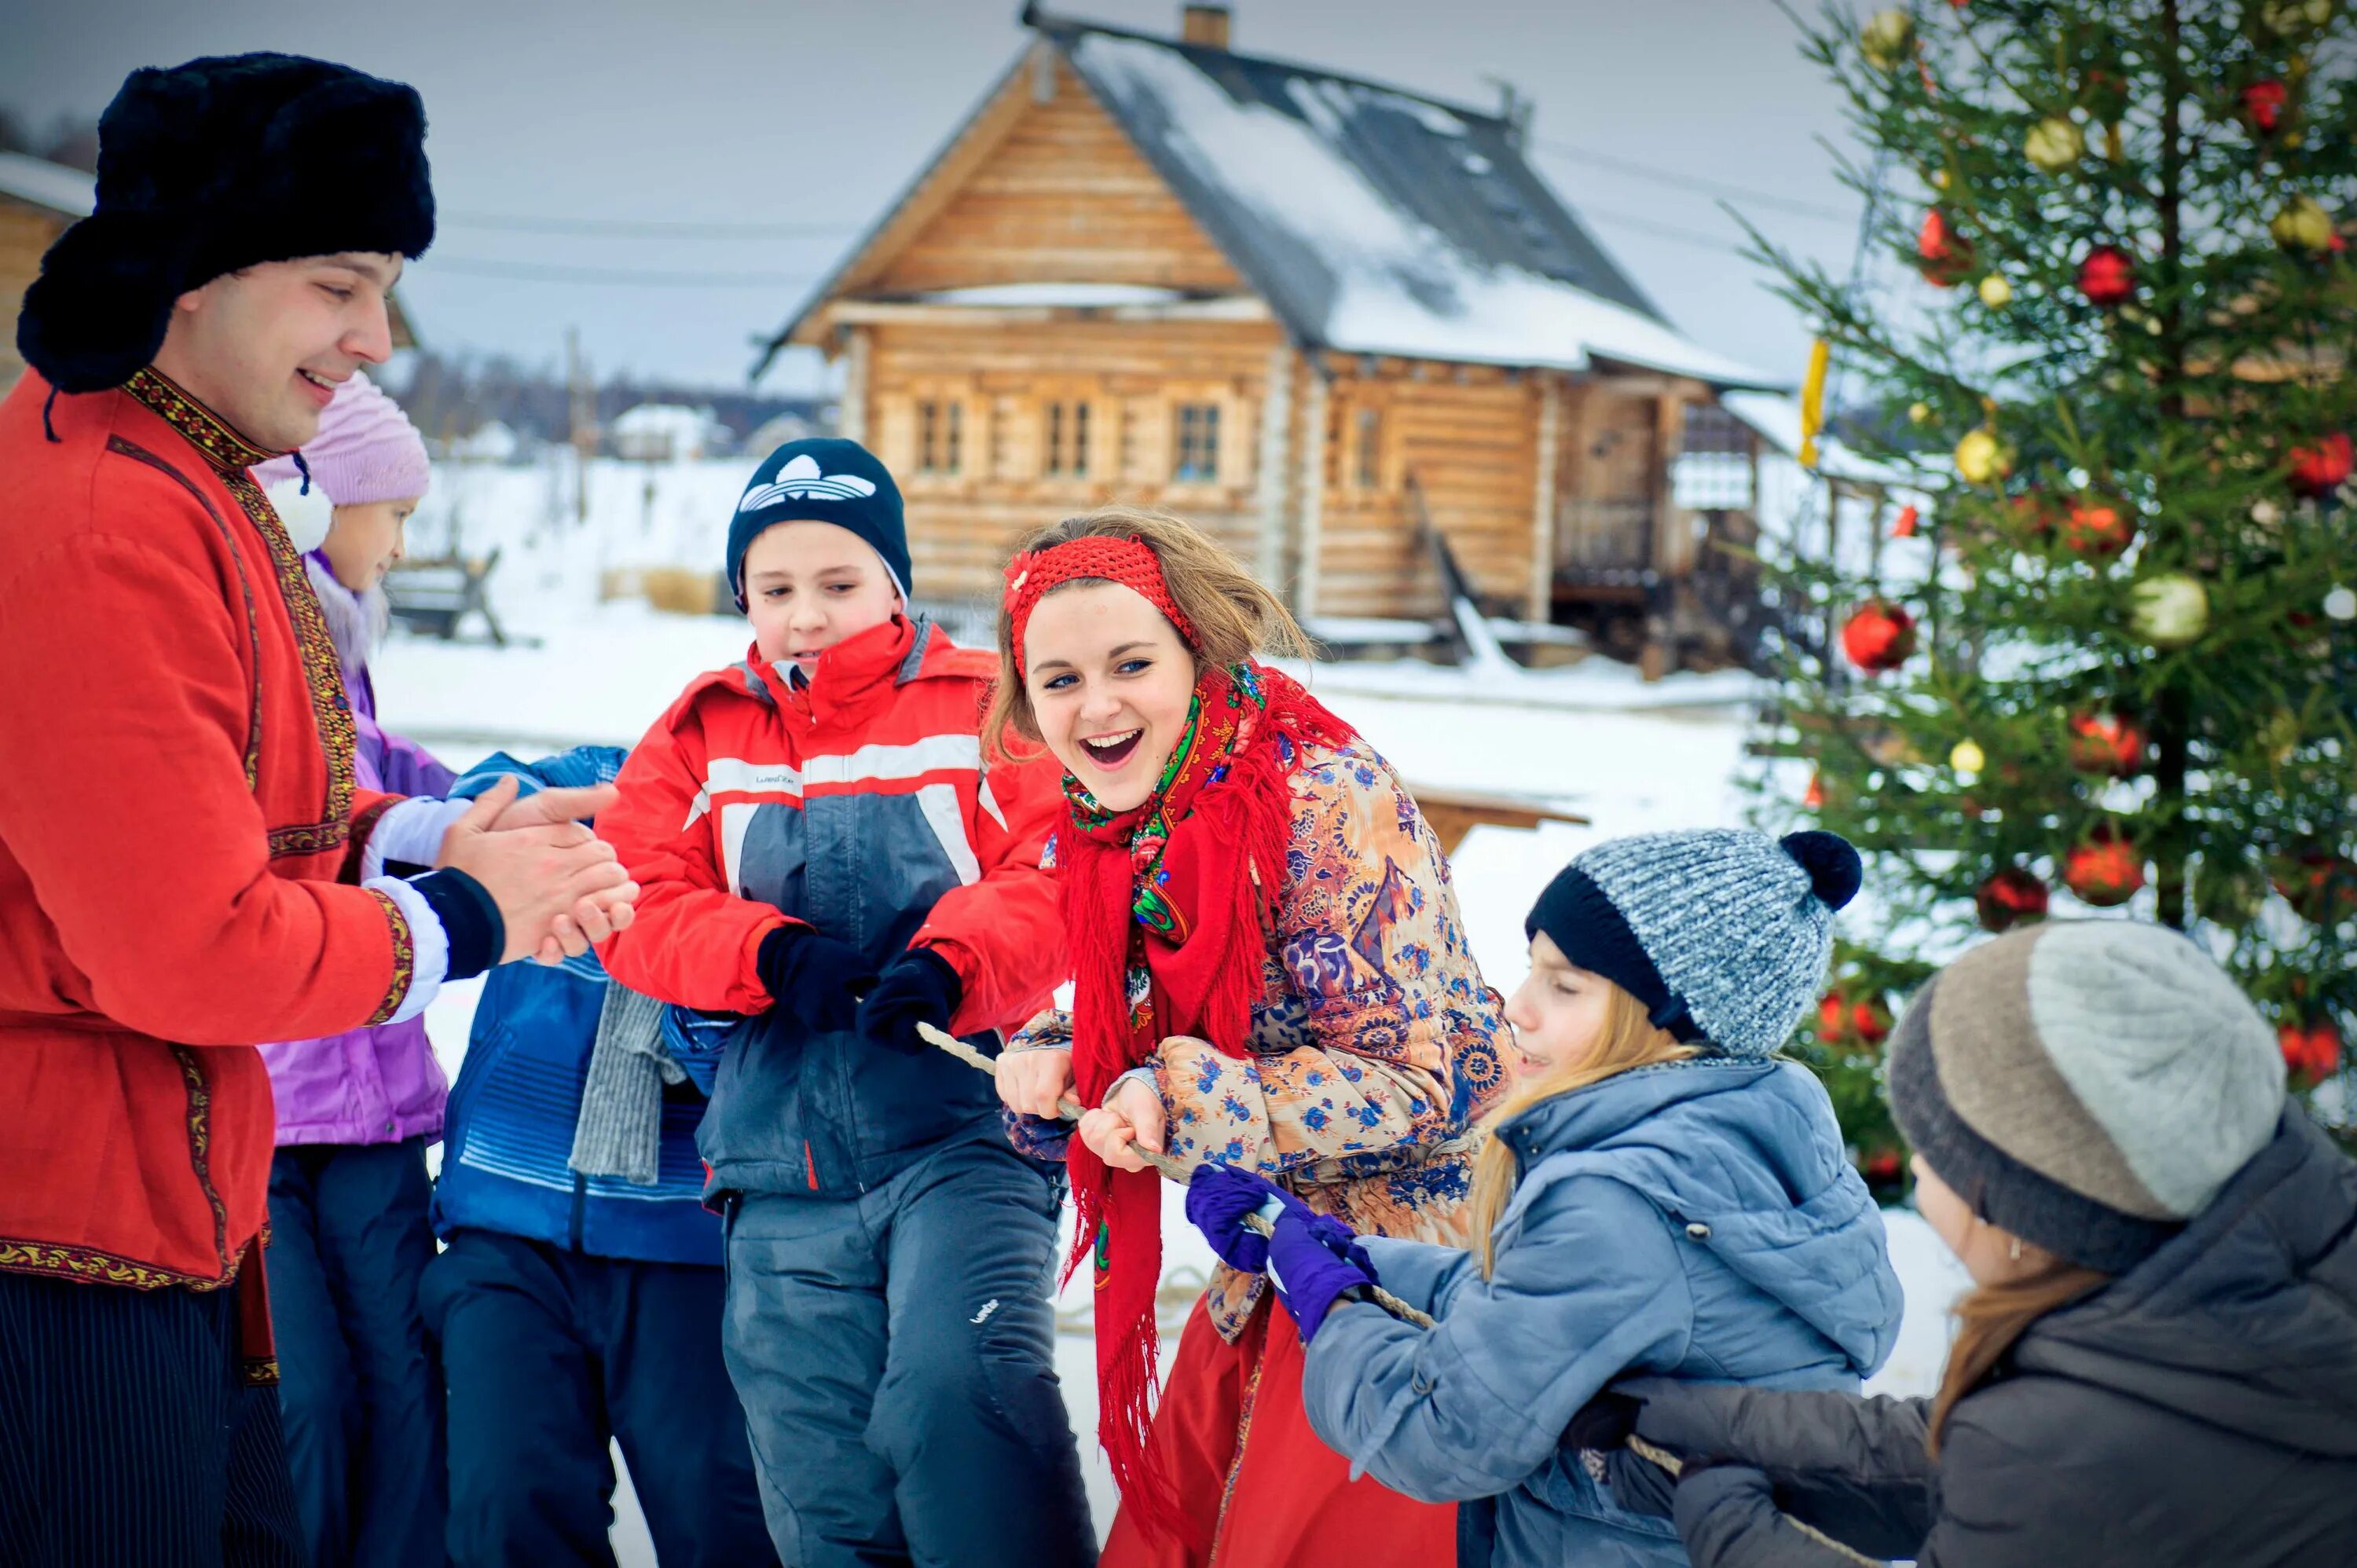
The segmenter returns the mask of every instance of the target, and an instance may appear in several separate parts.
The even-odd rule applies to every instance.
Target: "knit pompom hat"
[[[1889,1072],[1894,1118],[1915,1152],[1985,1220],[2060,1256],[2108,1273],[2124,1273],[2175,1234],[2274,1136],[2286,1106],[2285,1067],[2273,1035],[2250,1002],[2202,950],[2179,933],[2135,920],[2046,922],[1977,946],[1919,990],[1892,1036]]]
[[[1830,961],[1833,914],[1856,896],[1862,871],[1855,848],[1836,834],[1812,830],[1775,839],[1746,830],[1702,830],[1629,836],[1596,845],[1577,856],[1540,896],[1526,922],[1526,934],[1546,933],[1572,964],[1611,981],[1644,1004],[1652,1022],[1684,1043],[1704,1043],[1719,1054],[1761,1059],[1780,1048],[1823,987]]]
[[[301,448],[299,457],[311,484],[337,507],[422,498],[431,484],[430,462],[421,435],[397,403],[357,371],[339,387],[321,416],[317,435]],[[257,465],[254,478],[267,489],[290,479],[300,481],[296,453]]]

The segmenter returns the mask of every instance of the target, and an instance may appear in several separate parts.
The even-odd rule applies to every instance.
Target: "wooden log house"
[[[20,154],[0,153],[0,396],[14,385],[26,368],[16,349],[16,323],[25,291],[38,277],[42,257],[65,229],[94,209],[95,178],[86,171]],[[414,334],[396,297],[388,297],[393,347],[397,349],[414,347]]]
[[[1583,624],[1653,671],[1740,656],[1757,591],[1741,557],[1706,547],[1709,535],[1749,542],[1749,498],[1705,514],[1678,507],[1670,478],[1695,411],[1744,461],[1749,434],[1716,411],[1719,391],[1767,383],[1675,331],[1530,167],[1522,152],[1526,110],[1491,113],[1314,68],[1234,52],[1225,6],[1186,5],[1177,39],[1025,12],[1033,39],[965,122],[780,331],[761,363],[789,343],[816,347],[845,366],[841,430],[871,444],[904,482],[920,591],[944,599],[989,597],[1009,544],[1029,526],[1116,499],[1174,510],[1214,530],[1319,630],[1443,616],[1436,529],[1490,613],[1523,623]]]

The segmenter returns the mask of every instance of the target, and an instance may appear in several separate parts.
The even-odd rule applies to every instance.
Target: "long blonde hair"
[[[1513,1152],[1498,1133],[1508,1121],[1544,1101],[1585,1088],[1631,1069],[1694,1058],[1701,1053],[1695,1047],[1680,1043],[1651,1021],[1642,1004],[1618,984],[1596,976],[1595,983],[1607,986],[1605,1020],[1595,1046],[1515,1086],[1484,1118],[1480,1125],[1488,1136],[1478,1156],[1469,1204],[1477,1236],[1476,1248],[1484,1278],[1491,1277],[1495,1266],[1492,1231],[1505,1210],[1518,1177]]]
[[[1307,657],[1308,639],[1283,602],[1231,553],[1198,526],[1173,514],[1133,506],[1111,505],[1040,528],[1022,541],[1015,553],[1020,554],[1088,537],[1134,538],[1155,554],[1170,595],[1195,629],[1197,668],[1233,666],[1257,654]],[[996,631],[1000,667],[981,730],[1000,755],[1012,739],[1038,744],[1042,739],[1024,683],[1017,671],[1012,618],[1002,605]],[[1054,592],[1099,579],[1075,578]]]
[[[1975,1287],[1951,1309],[1959,1325],[1932,1409],[1927,1428],[1928,1456],[1937,1460],[1945,1426],[1956,1402],[1981,1386],[2012,1346],[2036,1321],[2109,1284],[2113,1276],[2047,1253],[2038,1267],[2017,1280]]]

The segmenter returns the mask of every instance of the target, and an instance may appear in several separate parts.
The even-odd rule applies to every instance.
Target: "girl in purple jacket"
[[[421,1019],[262,1047],[277,1101],[266,1266],[281,1375],[280,1405],[298,1506],[315,1566],[441,1562],[446,1487],[438,1380],[418,1312],[418,1277],[435,1251],[425,1147],[442,1134],[447,1084]],[[312,444],[256,470],[300,551],[334,639],[357,728],[356,764],[361,787],[406,795],[445,796],[454,775],[418,746],[379,729],[366,658],[387,621],[382,578],[402,553],[402,528],[429,484],[428,458],[417,431],[385,393],[357,372],[339,388]]]

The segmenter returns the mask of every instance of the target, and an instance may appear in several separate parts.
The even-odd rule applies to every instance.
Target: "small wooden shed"
[[[13,386],[26,368],[16,349],[16,323],[25,291],[38,277],[42,257],[65,229],[94,209],[95,177],[83,170],[20,154],[0,153],[0,395]],[[387,299],[393,348],[414,348],[416,339],[397,298]]]
[[[962,125],[777,334],[756,373],[787,343],[816,347],[846,366],[841,430],[872,445],[903,481],[920,596],[984,598],[1013,539],[1039,522],[1114,499],[1163,506],[1209,525],[1317,628],[1437,617],[1444,608],[1436,532],[1489,612],[1521,621],[1587,624],[1657,670],[1711,657],[1728,643],[1721,607],[1752,593],[1740,557],[1706,548],[1711,531],[1741,538],[1749,520],[1681,509],[1671,479],[1692,410],[1711,410],[1721,389],[1768,385],[1753,371],[1683,337],[1602,250],[1524,159],[1525,108],[1491,113],[1230,47],[1226,7],[1187,5],[1178,38],[1025,12],[1033,40]]]

